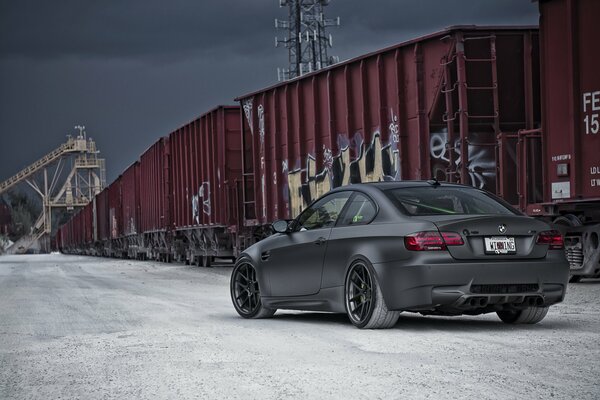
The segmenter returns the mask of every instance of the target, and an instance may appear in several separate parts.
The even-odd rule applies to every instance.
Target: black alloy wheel
[[[243,260],[235,266],[232,273],[230,289],[233,304],[239,315],[245,318],[264,318],[272,316],[276,310],[269,309],[262,306],[260,294],[260,290],[255,268],[247,261]]]
[[[346,282],[346,307],[352,323],[358,326],[366,325],[372,314],[374,306],[374,287],[370,272],[365,264],[361,262],[356,262],[351,268],[348,274]]]
[[[358,260],[351,265],[346,277],[345,286],[345,307],[349,318],[353,325],[361,329],[385,329],[392,328],[398,321],[401,311],[388,309],[374,271],[366,261]]]

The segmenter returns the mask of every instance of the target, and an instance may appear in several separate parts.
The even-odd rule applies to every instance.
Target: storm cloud
[[[274,37],[286,35],[274,29],[274,18],[286,19],[287,9],[279,7],[279,0],[203,0],[199,1],[127,0],[0,0],[0,180],[5,179],[63,142],[66,135],[74,133],[73,125],[84,124],[107,160],[107,178],[111,181],[157,139],[218,104],[234,104],[233,98],[275,83],[277,67],[286,67],[287,55],[286,50],[274,48]],[[341,16],[342,26],[328,31],[334,36],[334,47],[330,52],[343,60],[456,24],[498,25],[536,25],[538,18],[537,4],[526,0],[453,0],[405,1],[381,0],[370,2],[354,0],[332,0],[327,10],[328,17]]]

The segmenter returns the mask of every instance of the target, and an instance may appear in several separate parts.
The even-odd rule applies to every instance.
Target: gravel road
[[[426,317],[404,314],[392,330],[364,331],[354,328],[342,314],[279,312],[271,320],[244,320],[238,317],[229,301],[228,284],[231,267],[224,266],[208,269],[172,264],[58,255],[0,257],[0,399],[245,399],[326,398],[539,399],[600,399],[600,280],[570,284],[566,302],[553,307],[544,321],[536,326],[510,326],[501,323],[494,314],[481,317]]]

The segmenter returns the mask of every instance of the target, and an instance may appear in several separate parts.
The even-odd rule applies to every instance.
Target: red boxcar
[[[121,192],[121,176],[120,176],[108,186],[108,206],[109,228],[109,235],[110,239],[117,239],[122,231],[122,215]]]
[[[160,139],[154,144],[141,156],[140,163],[140,230],[143,232],[166,231],[171,229],[170,191],[169,156],[169,139],[166,137]]]
[[[139,233],[140,207],[140,163],[136,161],[136,162],[124,171],[121,177],[121,181],[122,225],[118,236],[129,236]]]
[[[101,242],[106,241],[110,239],[110,226],[109,222],[110,220],[109,215],[108,188],[106,188],[95,197],[96,226],[97,240]]]
[[[172,179],[173,185],[173,199],[174,211],[173,222],[176,229],[202,225],[219,226],[225,227],[235,225],[237,208],[234,203],[236,194],[236,183],[241,180],[240,127],[239,106],[221,106],[205,114],[170,134]]]
[[[545,193],[546,202],[561,199],[561,204],[589,199],[600,201],[600,25],[600,1],[593,0],[540,1],[542,40],[542,69],[543,83],[542,99],[544,106],[543,124],[546,141],[546,150],[545,154],[548,183]]]
[[[201,261],[206,265],[213,256],[232,256],[239,219],[238,214],[239,184],[241,184],[241,171],[240,114],[238,106],[220,106],[185,125],[170,134],[169,138],[171,151],[171,170],[173,193],[173,225],[177,232],[174,239],[176,244],[175,255],[177,259],[185,259],[190,262]]]
[[[262,225],[280,218],[294,217],[312,200],[336,186],[351,183],[384,180],[428,179],[434,177],[443,180],[467,183],[498,193],[515,205],[520,198],[513,180],[517,170],[516,152],[519,131],[532,129],[540,126],[538,29],[534,27],[468,27],[456,27],[363,56],[305,76],[239,98],[243,111],[245,225]],[[534,192],[541,200],[541,191]]]
[[[561,225],[566,234],[565,245],[574,282],[583,277],[600,276],[600,69],[600,0],[552,0],[539,2],[542,74],[543,134],[545,148],[544,157],[535,161],[545,166],[546,183],[543,203],[530,205],[528,212],[552,216],[557,224]]]
[[[57,231],[54,239],[56,244],[56,249],[61,252],[66,253],[66,233],[68,222],[67,220],[67,223],[66,223],[59,227]]]
[[[72,220],[72,232],[71,245],[76,249],[83,245],[84,241],[85,233],[85,221],[82,211],[78,212]]]
[[[136,243],[135,257],[152,258],[163,260],[169,260],[171,256],[172,244],[169,236],[172,229],[172,203],[171,198],[172,194],[170,166],[170,146],[168,137],[162,137],[141,156],[139,167],[139,203],[140,211],[138,228],[141,234]]]
[[[83,249],[89,245],[94,243],[94,233],[93,206],[93,202],[89,203],[84,207],[81,210],[78,214],[81,222],[81,228],[82,234],[80,244]]]
[[[59,229],[59,243],[64,251],[82,254],[88,253],[88,250],[93,247],[93,215],[92,202],[85,207],[81,209],[64,225]]]

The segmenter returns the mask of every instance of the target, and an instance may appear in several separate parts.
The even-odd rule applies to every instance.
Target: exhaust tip
[[[544,299],[542,297],[538,297],[536,300],[536,305],[539,306],[543,306],[544,304]]]

